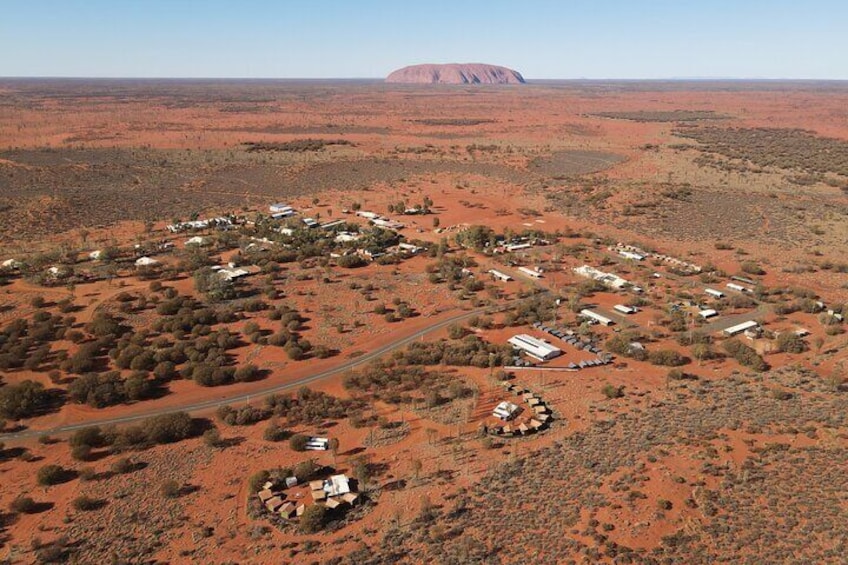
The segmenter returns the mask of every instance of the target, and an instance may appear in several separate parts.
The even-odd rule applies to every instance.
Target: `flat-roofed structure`
[[[501,401],[493,411],[493,416],[494,416],[504,421],[508,421],[515,417],[520,410],[518,406],[507,401]]]
[[[627,315],[635,313],[637,311],[636,308],[620,304],[616,304],[613,308],[618,312]]]
[[[307,442],[305,446],[305,450],[316,451],[323,451],[329,449],[329,438],[310,437]]]
[[[487,271],[495,278],[504,282],[513,280],[513,278],[509,275],[500,271],[493,269]]]
[[[755,321],[751,320],[730,327],[723,330],[724,335],[733,336],[751,329],[756,328],[759,324]]]
[[[706,288],[705,293],[716,298],[722,298],[725,296],[723,292],[710,288]]]
[[[519,334],[509,338],[508,343],[532,357],[542,361],[546,361],[562,355],[562,350],[546,342],[526,334]]]
[[[698,314],[704,319],[707,319],[718,315],[718,312],[714,309],[703,309],[705,310],[700,310]]]
[[[614,322],[613,320],[596,312],[589,309],[584,309],[580,311],[581,316],[589,319],[606,326],[612,325]]]
[[[278,514],[282,517],[288,519],[292,518],[295,514],[296,510],[294,503],[290,502],[285,502],[278,510]]]
[[[634,252],[625,250],[621,250],[617,252],[623,258],[637,261],[641,261],[645,259],[644,255]]]
[[[339,496],[345,494],[350,493],[351,491],[348,478],[343,473],[338,475],[332,475],[330,478],[323,481],[323,489],[329,497]]]
[[[629,284],[628,281],[614,274],[604,272],[587,265],[582,265],[584,266],[574,268],[572,271],[581,276],[598,281],[611,289],[620,290]]]
[[[729,289],[742,293],[750,293],[751,291],[750,289],[746,287],[736,283],[727,283],[726,286]]]
[[[537,279],[542,277],[542,271],[532,268],[522,266],[517,268],[519,271],[533,278],[537,278]]]

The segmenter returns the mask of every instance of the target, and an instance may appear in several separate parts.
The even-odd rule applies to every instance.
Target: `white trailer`
[[[726,295],[720,291],[710,288],[705,288],[705,293],[712,296],[716,298],[722,298]]]
[[[628,315],[638,312],[636,308],[624,305],[618,304],[613,307],[613,309],[620,313]]]

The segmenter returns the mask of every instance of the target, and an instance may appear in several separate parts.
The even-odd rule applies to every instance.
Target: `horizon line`
[[[247,81],[251,80],[262,81],[385,81],[385,77],[269,77],[233,76],[92,76],[70,75],[0,75],[0,80],[194,80]],[[694,82],[719,81],[760,82],[848,82],[848,78],[774,77],[694,76],[689,77],[685,76],[679,77],[612,77],[598,78],[576,77],[537,77],[533,78],[523,77],[526,83],[540,81],[623,82]],[[481,86],[495,86],[498,84],[481,84]],[[401,85],[406,83],[386,83]],[[451,86],[449,83],[442,86]]]

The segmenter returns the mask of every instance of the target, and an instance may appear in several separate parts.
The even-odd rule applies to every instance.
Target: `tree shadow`
[[[104,508],[108,503],[108,501],[104,499],[87,499],[82,507],[78,507],[77,510],[86,511],[86,512],[98,510]]]
[[[181,497],[190,495],[200,491],[200,487],[198,485],[194,485],[189,483],[186,483],[181,486],[178,492],[178,496]]]
[[[392,481],[385,484],[382,488],[386,491],[397,491],[405,489],[407,485],[407,481],[404,479],[400,479],[398,480]]]
[[[29,508],[27,514],[38,514],[50,510],[54,508],[55,504],[51,502],[36,502],[33,506]]]
[[[224,448],[234,447],[240,445],[246,441],[246,438],[242,436],[237,436],[229,438],[221,439],[217,446]]]
[[[0,450],[0,462],[9,460],[20,457],[29,450],[25,448],[21,447],[14,447]]]

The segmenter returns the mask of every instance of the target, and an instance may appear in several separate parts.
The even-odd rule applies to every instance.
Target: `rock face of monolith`
[[[386,79],[386,83],[413,84],[522,84],[526,82],[519,72],[505,67],[487,64],[473,63],[466,64],[425,64],[408,66],[392,72]]]

